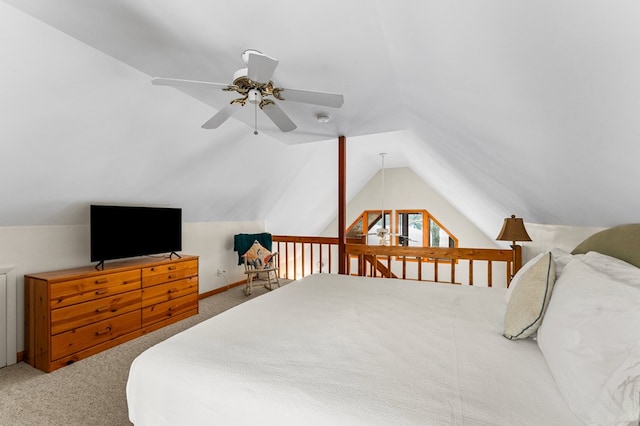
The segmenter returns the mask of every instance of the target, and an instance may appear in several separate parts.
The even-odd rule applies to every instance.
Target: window
[[[426,210],[398,210],[396,213],[397,233],[396,241],[398,245],[406,246],[431,247],[458,247],[458,240],[445,227]]]
[[[361,238],[366,236],[366,244],[375,245],[380,244],[380,230],[384,228],[391,232],[391,212],[385,210],[384,221],[380,210],[367,210],[362,213],[352,224],[347,230],[346,235],[349,238]],[[385,243],[389,245],[389,236],[386,236]]]
[[[435,218],[427,210],[396,210],[394,217],[391,211],[385,210],[384,221],[380,210],[366,210],[357,218],[347,230],[347,238],[363,238],[366,234],[366,244],[381,244],[381,229],[386,228],[392,235],[385,238],[384,243],[403,246],[422,247],[449,247],[453,248],[458,246],[458,240]],[[390,222],[395,218],[395,226]]]
[[[452,248],[457,247],[457,239],[451,235],[440,224],[433,217],[429,217],[429,247],[448,247]]]
[[[404,246],[412,246],[421,247],[425,246],[424,242],[430,240],[425,238],[425,230],[423,224],[423,212],[403,211],[396,211],[396,217],[397,228],[396,237],[397,245]],[[430,244],[426,244],[427,247]]]

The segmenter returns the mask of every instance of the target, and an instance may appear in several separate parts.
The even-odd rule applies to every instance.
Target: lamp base
[[[512,252],[511,272],[509,275],[509,281],[507,284],[507,289],[509,286],[511,281],[515,275],[522,266],[522,246],[518,245],[514,242],[511,246]]]

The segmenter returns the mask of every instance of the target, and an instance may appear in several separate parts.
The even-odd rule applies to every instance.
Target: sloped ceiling
[[[640,178],[637,161],[640,156],[640,25],[640,3],[630,1],[440,1],[329,0],[322,2],[232,0],[193,0],[181,2],[165,0],[7,0],[0,2],[1,48],[3,53],[0,137],[4,156],[0,188],[11,200],[3,205],[0,226],[88,223],[88,202],[103,202],[181,206],[186,221],[265,220],[271,232],[308,233],[321,231],[336,214],[336,138],[344,134],[348,141],[348,197],[354,196],[379,168],[379,152],[387,152],[388,167],[408,166],[491,236],[504,216],[513,213],[535,223],[592,226],[637,222],[640,205],[636,183]],[[289,134],[279,133],[264,115],[258,117],[259,136],[253,136],[253,111],[246,109],[214,131],[199,127],[230,100],[228,92],[186,91],[150,85],[150,77],[161,76],[227,83],[243,64],[239,54],[250,47],[281,60],[273,78],[278,86],[343,93],[346,102],[340,110],[289,102],[281,105],[299,127]],[[314,119],[318,112],[330,113],[332,121],[322,125]]]

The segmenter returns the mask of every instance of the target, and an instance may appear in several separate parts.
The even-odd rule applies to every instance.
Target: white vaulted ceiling
[[[353,196],[379,170],[379,152],[387,152],[387,167],[409,167],[490,236],[505,215],[514,213],[536,223],[599,226],[638,221],[640,137],[640,3],[572,0],[527,2],[499,1],[328,0],[323,2],[232,0],[47,0],[5,0],[0,3],[0,50],[2,54],[0,105],[3,161],[0,188],[11,200],[1,207],[0,226],[87,223],[88,202],[105,202],[180,206],[187,222],[265,220],[280,232],[298,232],[293,217],[306,217],[306,233],[320,231],[336,214],[336,139],[345,134],[348,142],[348,197]],[[289,102],[281,105],[299,127],[287,135],[278,131],[263,114],[258,116],[259,136],[253,136],[253,111],[247,108],[214,131],[199,128],[231,99],[229,93],[151,86],[151,77],[160,76],[228,83],[243,64],[239,54],[250,47],[280,60],[273,79],[278,86],[342,93],[346,102],[340,110]],[[331,123],[321,124],[314,118],[319,111],[331,114]]]

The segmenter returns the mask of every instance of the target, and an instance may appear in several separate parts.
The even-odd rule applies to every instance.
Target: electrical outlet
[[[219,269],[217,269],[217,276],[219,276],[223,275],[226,271]]]

